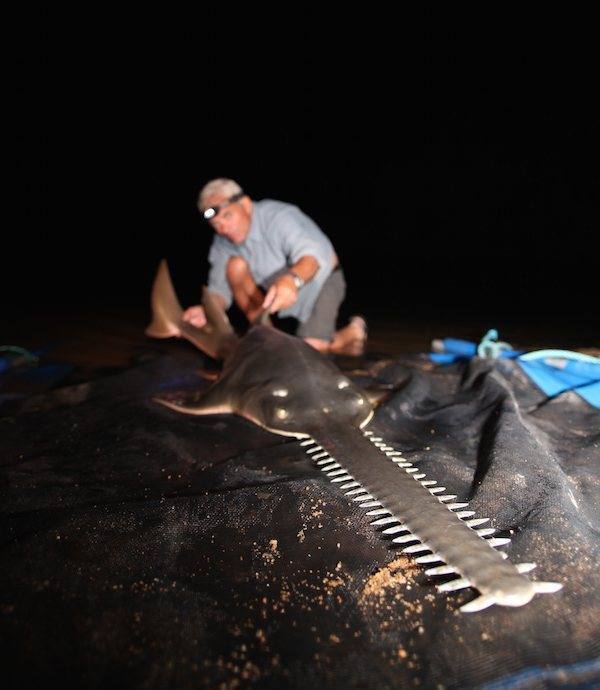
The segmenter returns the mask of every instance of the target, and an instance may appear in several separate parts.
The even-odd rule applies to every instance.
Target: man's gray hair
[[[215,194],[219,194],[228,198],[243,191],[238,183],[231,179],[225,178],[217,178],[208,182],[200,191],[197,204],[200,211],[204,211],[206,207],[205,204],[207,198]]]

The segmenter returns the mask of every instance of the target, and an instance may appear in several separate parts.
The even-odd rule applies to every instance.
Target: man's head
[[[252,215],[252,200],[244,194],[241,187],[235,181],[225,178],[219,178],[210,181],[202,189],[198,198],[198,207],[203,216],[217,233],[235,244],[241,244],[247,237],[250,227]]]

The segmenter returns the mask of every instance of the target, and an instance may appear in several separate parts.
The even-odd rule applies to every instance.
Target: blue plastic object
[[[579,353],[565,350],[540,350],[521,355],[518,359],[519,364],[523,370],[547,396],[553,397],[570,390],[575,392],[595,408],[600,408],[600,359]]]

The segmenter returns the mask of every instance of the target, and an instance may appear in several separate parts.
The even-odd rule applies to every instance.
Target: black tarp
[[[458,607],[475,596],[471,590],[440,595],[421,568],[368,524],[370,520],[313,466],[297,441],[270,434],[237,417],[186,417],[156,404],[151,398],[166,391],[192,392],[210,385],[199,373],[207,361],[182,342],[169,354],[162,354],[117,375],[28,398],[0,419],[2,456],[1,677],[2,687],[121,688],[518,688],[591,687],[600,682],[600,538],[600,413],[571,392],[547,402],[513,362],[473,360],[467,364],[435,369],[423,357],[371,358],[352,377],[362,385],[393,384],[395,392],[380,406],[370,426],[446,487],[514,541],[506,549],[512,562],[537,562],[531,578],[565,583],[561,592],[536,596],[527,606],[512,609],[495,606],[476,614],[460,614]]]

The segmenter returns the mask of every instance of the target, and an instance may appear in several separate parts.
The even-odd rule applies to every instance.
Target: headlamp
[[[230,197],[225,201],[218,205],[206,208],[202,213],[204,220],[208,221],[215,217],[222,209],[230,204],[235,202],[242,198],[245,194],[242,190]]]

